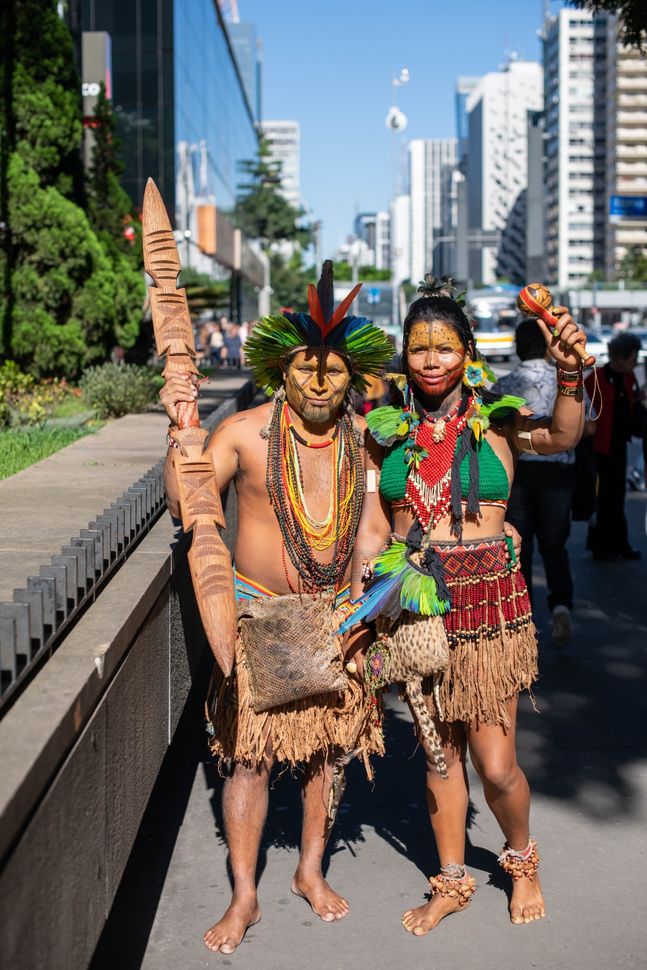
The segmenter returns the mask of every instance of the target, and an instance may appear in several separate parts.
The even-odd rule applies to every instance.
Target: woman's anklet
[[[461,907],[467,905],[476,891],[477,886],[474,878],[468,875],[464,865],[456,864],[449,864],[441,867],[440,874],[429,878],[432,896],[438,895],[455,899]]]

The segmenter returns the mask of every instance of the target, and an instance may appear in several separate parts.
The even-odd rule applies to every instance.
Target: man
[[[532,562],[535,536],[543,559],[548,593],[548,605],[552,615],[552,642],[557,647],[567,646],[572,636],[571,614],[573,597],[573,587],[567,545],[570,533],[575,461],[574,449],[546,456],[523,452],[518,460],[506,517],[521,534],[521,568],[532,600]],[[515,337],[517,354],[521,362],[510,373],[499,380],[494,389],[503,393],[523,397],[534,413],[538,415],[552,414],[557,393],[556,368],[547,354],[545,340],[536,320],[526,319],[517,326]],[[584,434],[592,434],[595,427],[594,421],[585,421]]]
[[[628,332],[622,332],[613,338],[608,345],[609,362],[587,377],[585,385],[591,397],[595,394],[595,377],[599,382],[600,419],[596,426],[593,444],[598,464],[598,489],[596,522],[590,531],[588,545],[596,560],[609,561],[617,559],[638,560],[641,554],[629,544],[627,523],[624,510],[627,473],[627,444],[633,434],[642,435],[640,394],[634,371],[641,345],[638,337]]]
[[[309,314],[285,312],[260,321],[246,342],[246,357],[259,384],[275,392],[274,401],[224,420],[206,446],[213,454],[221,490],[234,481],[238,500],[238,531],[235,546],[236,582],[240,618],[249,606],[257,619],[239,620],[235,673],[228,681],[216,676],[212,747],[226,776],[223,795],[223,811],[234,885],[232,901],[223,918],[205,933],[205,945],[227,955],[238,947],[248,927],[260,919],[255,880],[258,852],[267,810],[269,774],[275,760],[290,766],[304,765],[302,845],[291,891],[305,898],[320,919],[330,922],[348,915],[349,905],[323,878],[321,863],[329,828],[329,797],[336,764],[359,750],[368,769],[368,754],[382,752],[381,728],[359,682],[350,679],[344,691],[315,695],[256,713],[251,702],[254,635],[281,600],[292,595],[290,608],[276,624],[276,639],[297,652],[322,639],[322,631],[298,623],[300,603],[312,605],[313,598],[328,597],[327,616],[332,619],[332,595],[336,593],[338,608],[348,585],[350,562],[364,492],[363,419],[355,419],[347,404],[351,386],[363,391],[366,375],[378,374],[393,352],[385,334],[367,320],[346,315],[359,286],[334,311],[332,262],[326,261],[318,287],[309,286]],[[194,400],[198,390],[189,380],[168,380],[160,396],[174,427],[179,402]],[[165,477],[170,512],[177,514],[177,495],[172,474]]]

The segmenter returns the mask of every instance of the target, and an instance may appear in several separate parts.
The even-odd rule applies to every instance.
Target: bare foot
[[[404,913],[401,922],[406,930],[416,936],[423,936],[436,927],[443,918],[451,913],[467,909],[465,905],[461,906],[457,899],[436,894],[429,902]]]
[[[224,916],[206,932],[203,939],[206,947],[212,951],[227,954],[233,953],[242,941],[248,928],[260,921],[261,915],[256,896],[251,896],[237,901],[233,899]]]
[[[308,902],[314,913],[324,921],[329,922],[344,918],[349,913],[349,905],[347,901],[332,889],[320,873],[311,874],[297,870],[292,882],[291,890],[294,894],[303,898]]]
[[[513,880],[512,893],[509,910],[511,921],[514,925],[519,925],[543,918],[546,914],[544,901],[539,878],[536,874],[532,880],[524,876],[518,879]]]

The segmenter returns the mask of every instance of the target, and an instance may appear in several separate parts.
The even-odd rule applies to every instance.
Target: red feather
[[[324,337],[339,323],[344,319],[348,310],[361,288],[363,284],[359,283],[354,287],[343,301],[339,305],[335,310],[330,320],[323,329]]]
[[[325,321],[316,287],[314,284],[310,283],[308,286],[308,303],[310,316],[320,328],[323,332],[327,332],[325,329]]]

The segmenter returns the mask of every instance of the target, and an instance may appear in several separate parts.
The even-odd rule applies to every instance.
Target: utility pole
[[[392,182],[393,200],[397,198],[400,192],[400,163],[399,140],[398,135],[406,128],[408,121],[407,117],[399,108],[397,104],[397,93],[400,86],[409,83],[410,77],[407,67],[401,69],[398,75],[392,76],[391,84],[392,90],[392,102],[385,121],[386,127],[392,132]],[[392,299],[391,321],[394,328],[399,324],[399,281],[396,274],[398,252],[393,243],[394,236],[392,223],[391,228],[391,237],[392,243],[390,249]],[[393,210],[397,209],[394,204]]]

